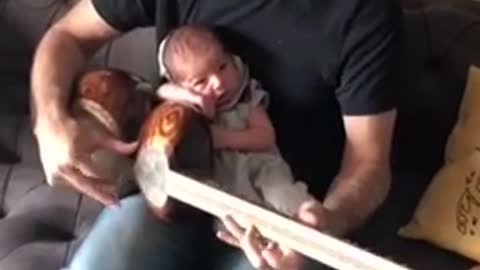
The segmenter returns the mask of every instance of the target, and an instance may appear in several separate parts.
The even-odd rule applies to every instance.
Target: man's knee
[[[110,207],[103,210],[73,258],[68,270],[93,270],[98,269],[107,270],[111,269],[119,270],[124,259],[122,254],[129,253],[128,249],[135,248],[133,247],[142,243],[142,235],[148,234],[144,229],[145,224],[151,223],[150,219],[153,219],[147,211],[144,199],[140,196],[132,196],[122,200],[119,208],[115,207]]]

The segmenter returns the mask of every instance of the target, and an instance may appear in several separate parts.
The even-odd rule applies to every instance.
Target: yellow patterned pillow
[[[420,201],[410,222],[399,230],[399,235],[408,238],[427,241],[439,247],[452,251],[480,262],[480,120],[480,69],[471,65],[469,70],[467,83],[456,123],[448,139],[445,154],[445,165],[436,174]]]
[[[467,83],[459,111],[457,121],[450,135],[446,146],[445,157],[446,162],[451,162],[464,156],[467,155],[476,148],[480,147],[480,69],[472,65],[469,70]]]
[[[480,262],[480,151],[474,151],[469,156],[446,165],[436,174],[427,190],[420,201],[413,218],[408,224],[399,230],[399,235],[409,238],[420,240],[424,240],[442,248],[452,251]]]

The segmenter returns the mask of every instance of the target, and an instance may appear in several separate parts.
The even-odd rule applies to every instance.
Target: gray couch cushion
[[[18,162],[20,159],[19,155],[17,154],[17,150],[15,146],[17,145],[17,137],[16,135],[20,127],[18,119],[20,117],[13,115],[4,115],[0,114],[0,121],[3,125],[0,126],[0,164],[10,164]]]
[[[90,227],[101,208],[100,205],[69,190],[53,189],[46,185],[40,163],[37,148],[31,131],[29,122],[27,117],[17,118],[21,127],[18,134],[18,151],[22,157],[22,161],[15,165],[0,165],[0,202],[3,215],[0,221],[0,269],[12,270],[45,269],[59,269],[64,266],[71,253],[76,249]]]

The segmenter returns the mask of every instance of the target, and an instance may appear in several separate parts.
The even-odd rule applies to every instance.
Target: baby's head
[[[240,87],[240,74],[235,64],[234,58],[225,48],[217,36],[210,30],[206,27],[198,25],[185,25],[176,29],[168,35],[159,51],[158,59],[167,74],[170,81],[197,94],[207,96],[213,96],[220,102],[229,97]]]

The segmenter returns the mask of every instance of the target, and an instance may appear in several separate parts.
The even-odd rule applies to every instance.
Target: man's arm
[[[82,0],[53,26],[46,33],[39,44],[35,54],[31,73],[32,91],[31,97],[33,126],[36,133],[44,122],[58,121],[68,116],[67,106],[71,85],[75,75],[84,67],[88,58],[102,45],[119,33],[102,20],[94,8],[90,0]]]
[[[357,116],[344,116],[346,134],[345,149],[341,168],[326,196],[324,204],[328,214],[328,230],[334,235],[341,236],[359,227],[384,201],[390,188],[391,179],[390,156],[392,136],[396,114],[395,110],[373,115]]]
[[[336,93],[342,112],[345,131],[345,144],[341,167],[325,198],[324,204],[331,218],[326,218],[333,233],[337,235],[347,234],[364,223],[383,202],[390,188],[391,177],[390,158],[391,146],[396,113],[398,93],[403,90],[401,73],[403,69],[404,37],[402,9],[396,1],[370,0],[359,0],[345,6],[344,10],[347,21],[340,56],[339,84]]]

